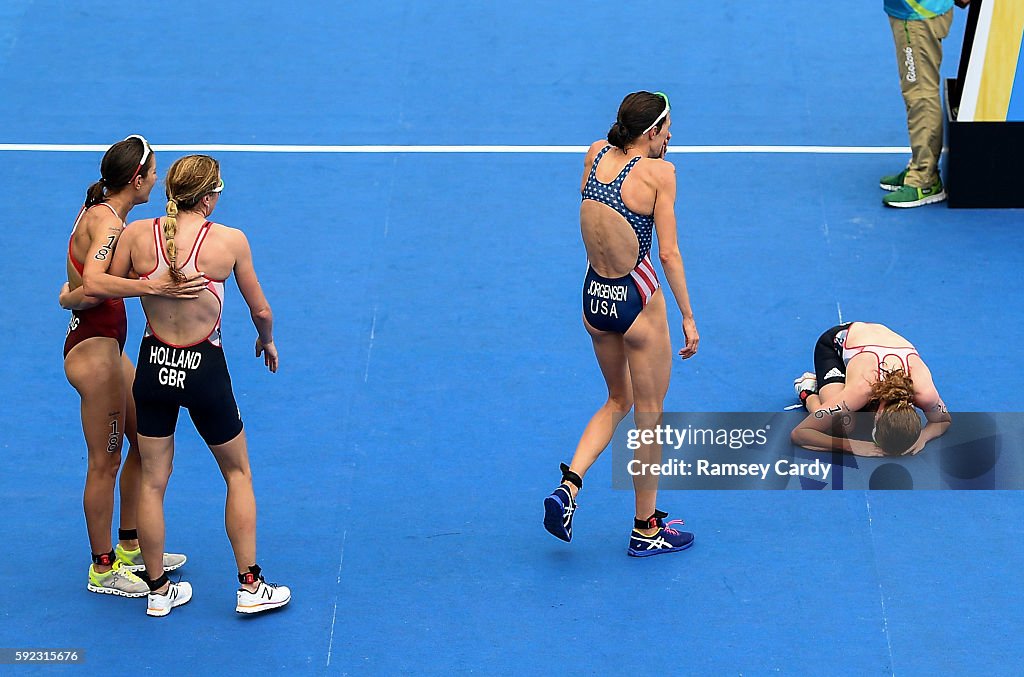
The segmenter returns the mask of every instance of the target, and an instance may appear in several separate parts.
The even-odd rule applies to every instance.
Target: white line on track
[[[882,626],[882,632],[885,638],[887,646],[889,661],[889,668],[892,675],[896,675],[891,639],[891,635],[888,625],[887,609],[885,601],[885,594],[883,584],[883,578],[878,569],[878,561],[873,530],[873,519],[870,502],[869,492],[865,491],[864,493],[869,531],[869,541],[871,552],[871,560],[873,564],[875,576],[878,581],[878,587],[880,598],[880,607]]]
[[[330,666],[332,654],[334,633],[336,622],[339,591],[336,588],[336,592],[332,617],[328,649],[326,663],[328,668]],[[338,571],[336,585],[340,587],[341,578],[341,574],[343,563],[345,543],[347,535],[347,529],[343,533],[340,550]]]
[[[408,153],[464,154],[584,154],[589,146],[497,145],[282,145],[260,144],[159,144],[153,146],[155,151],[190,152],[298,153],[335,154],[385,154]],[[772,146],[766,145],[722,146],[676,146],[668,148],[670,154],[900,154],[910,153],[909,147],[871,146]],[[98,144],[30,144],[0,143],[0,152],[105,152],[109,146]]]

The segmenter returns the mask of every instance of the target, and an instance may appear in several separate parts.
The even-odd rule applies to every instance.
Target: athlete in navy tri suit
[[[227,485],[225,525],[238,567],[237,613],[252,614],[284,606],[291,600],[290,588],[266,583],[256,562],[256,507],[245,434],[233,393],[220,338],[225,281],[233,272],[258,333],[255,349],[272,373],[278,369],[278,353],[273,341],[273,315],[257,278],[248,241],[242,231],[209,221],[224,187],[218,162],[207,155],[189,155],[174,162],[166,176],[167,209],[165,217],[134,222],[124,230],[110,273],[127,277],[134,270],[143,280],[168,274],[177,280],[200,274],[205,284],[197,299],[143,298],[147,326],[141,345],[133,391],[137,410],[139,443],[142,460],[142,489],[139,503],[138,530],[149,581],[148,616],[163,616],[191,599],[192,589],[188,582],[171,583],[161,568],[160,557],[165,537],[163,501],[172,467],[176,421],[181,407],[187,408],[199,434],[211,449]]]
[[[843,451],[863,456],[912,455],[919,453],[927,442],[945,433],[951,423],[951,417],[935,386],[931,372],[913,345],[904,337],[881,323],[851,322],[832,327],[819,337],[814,350],[815,373],[808,372],[794,380],[794,388],[810,414],[792,431],[791,438],[794,443],[809,449],[824,451]],[[875,411],[871,441],[850,438],[856,423],[853,413],[860,411]],[[927,423],[923,428],[917,409],[924,411]]]
[[[127,214],[137,205],[147,202],[157,177],[155,158],[147,141],[141,136],[133,135],[112,145],[105,153],[100,165],[101,179],[88,188],[86,199],[74,223],[67,249],[67,279],[60,296],[60,305],[73,312],[63,348],[65,375],[80,395],[82,425],[88,451],[88,463],[83,502],[93,562],[88,571],[88,591],[130,597],[146,596],[148,588],[134,572],[144,569],[135,529],[140,477],[140,466],[135,428],[135,410],[129,390],[135,372],[131,362],[123,353],[128,322],[122,297],[152,295],[195,297],[197,289],[192,280],[180,285],[166,278],[143,281],[114,278],[106,274],[122,232]],[[120,479],[120,518],[118,543],[112,548],[111,534],[115,484],[121,464],[123,439],[128,436],[129,446]],[[176,569],[187,561],[184,555],[167,553],[163,563],[167,570]]]
[[[595,142],[587,152],[581,184],[582,202],[580,212],[581,230],[589,261],[583,288],[583,319],[608,388],[608,399],[588,423],[569,465],[561,464],[563,482],[544,500],[546,529],[561,540],[570,541],[577,494],[582,487],[584,475],[608,445],[616,426],[633,409],[637,429],[652,428],[660,422],[671,371],[671,347],[665,298],[650,256],[653,234],[657,230],[660,260],[682,317],[682,327],[687,344],[678,353],[685,359],[696,354],[699,338],[690,304],[682,258],[678,248],[674,208],[676,181],[674,166],[664,159],[671,133],[670,107],[667,95],[641,91],[625,96],[606,141]],[[678,551],[691,546],[694,535],[671,528],[681,520],[663,521],[667,514],[656,509],[657,478],[635,481],[636,511],[628,548],[629,555],[642,556]],[[637,453],[652,460],[660,455],[660,447],[649,445]]]

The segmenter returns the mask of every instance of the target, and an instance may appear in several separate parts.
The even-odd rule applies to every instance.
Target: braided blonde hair
[[[190,155],[178,159],[170,166],[165,179],[165,192],[168,200],[166,206],[166,215],[163,226],[163,233],[169,261],[171,278],[176,282],[184,282],[185,276],[177,265],[177,249],[174,241],[177,226],[176,218],[180,210],[192,210],[203,197],[215,189],[220,181],[219,162],[208,155]]]

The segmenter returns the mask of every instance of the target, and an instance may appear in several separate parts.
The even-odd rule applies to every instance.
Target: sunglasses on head
[[[666,118],[670,111],[669,97],[663,92],[654,92],[655,96],[659,96],[665,101],[665,106],[663,110],[650,126],[645,129],[641,134],[642,135],[646,134],[657,126]]]
[[[143,152],[137,168],[129,180],[129,185],[137,177],[145,165],[151,153],[151,147],[147,140],[142,135],[128,135],[125,140],[132,139],[139,139],[143,144]]]

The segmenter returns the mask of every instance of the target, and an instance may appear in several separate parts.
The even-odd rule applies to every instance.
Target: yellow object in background
[[[1024,0],[984,0],[980,12],[962,92],[958,118],[959,122],[982,121],[1006,121],[1021,52],[1021,41],[1024,34]],[[1024,98],[1024,82],[1017,82],[1018,96]]]

